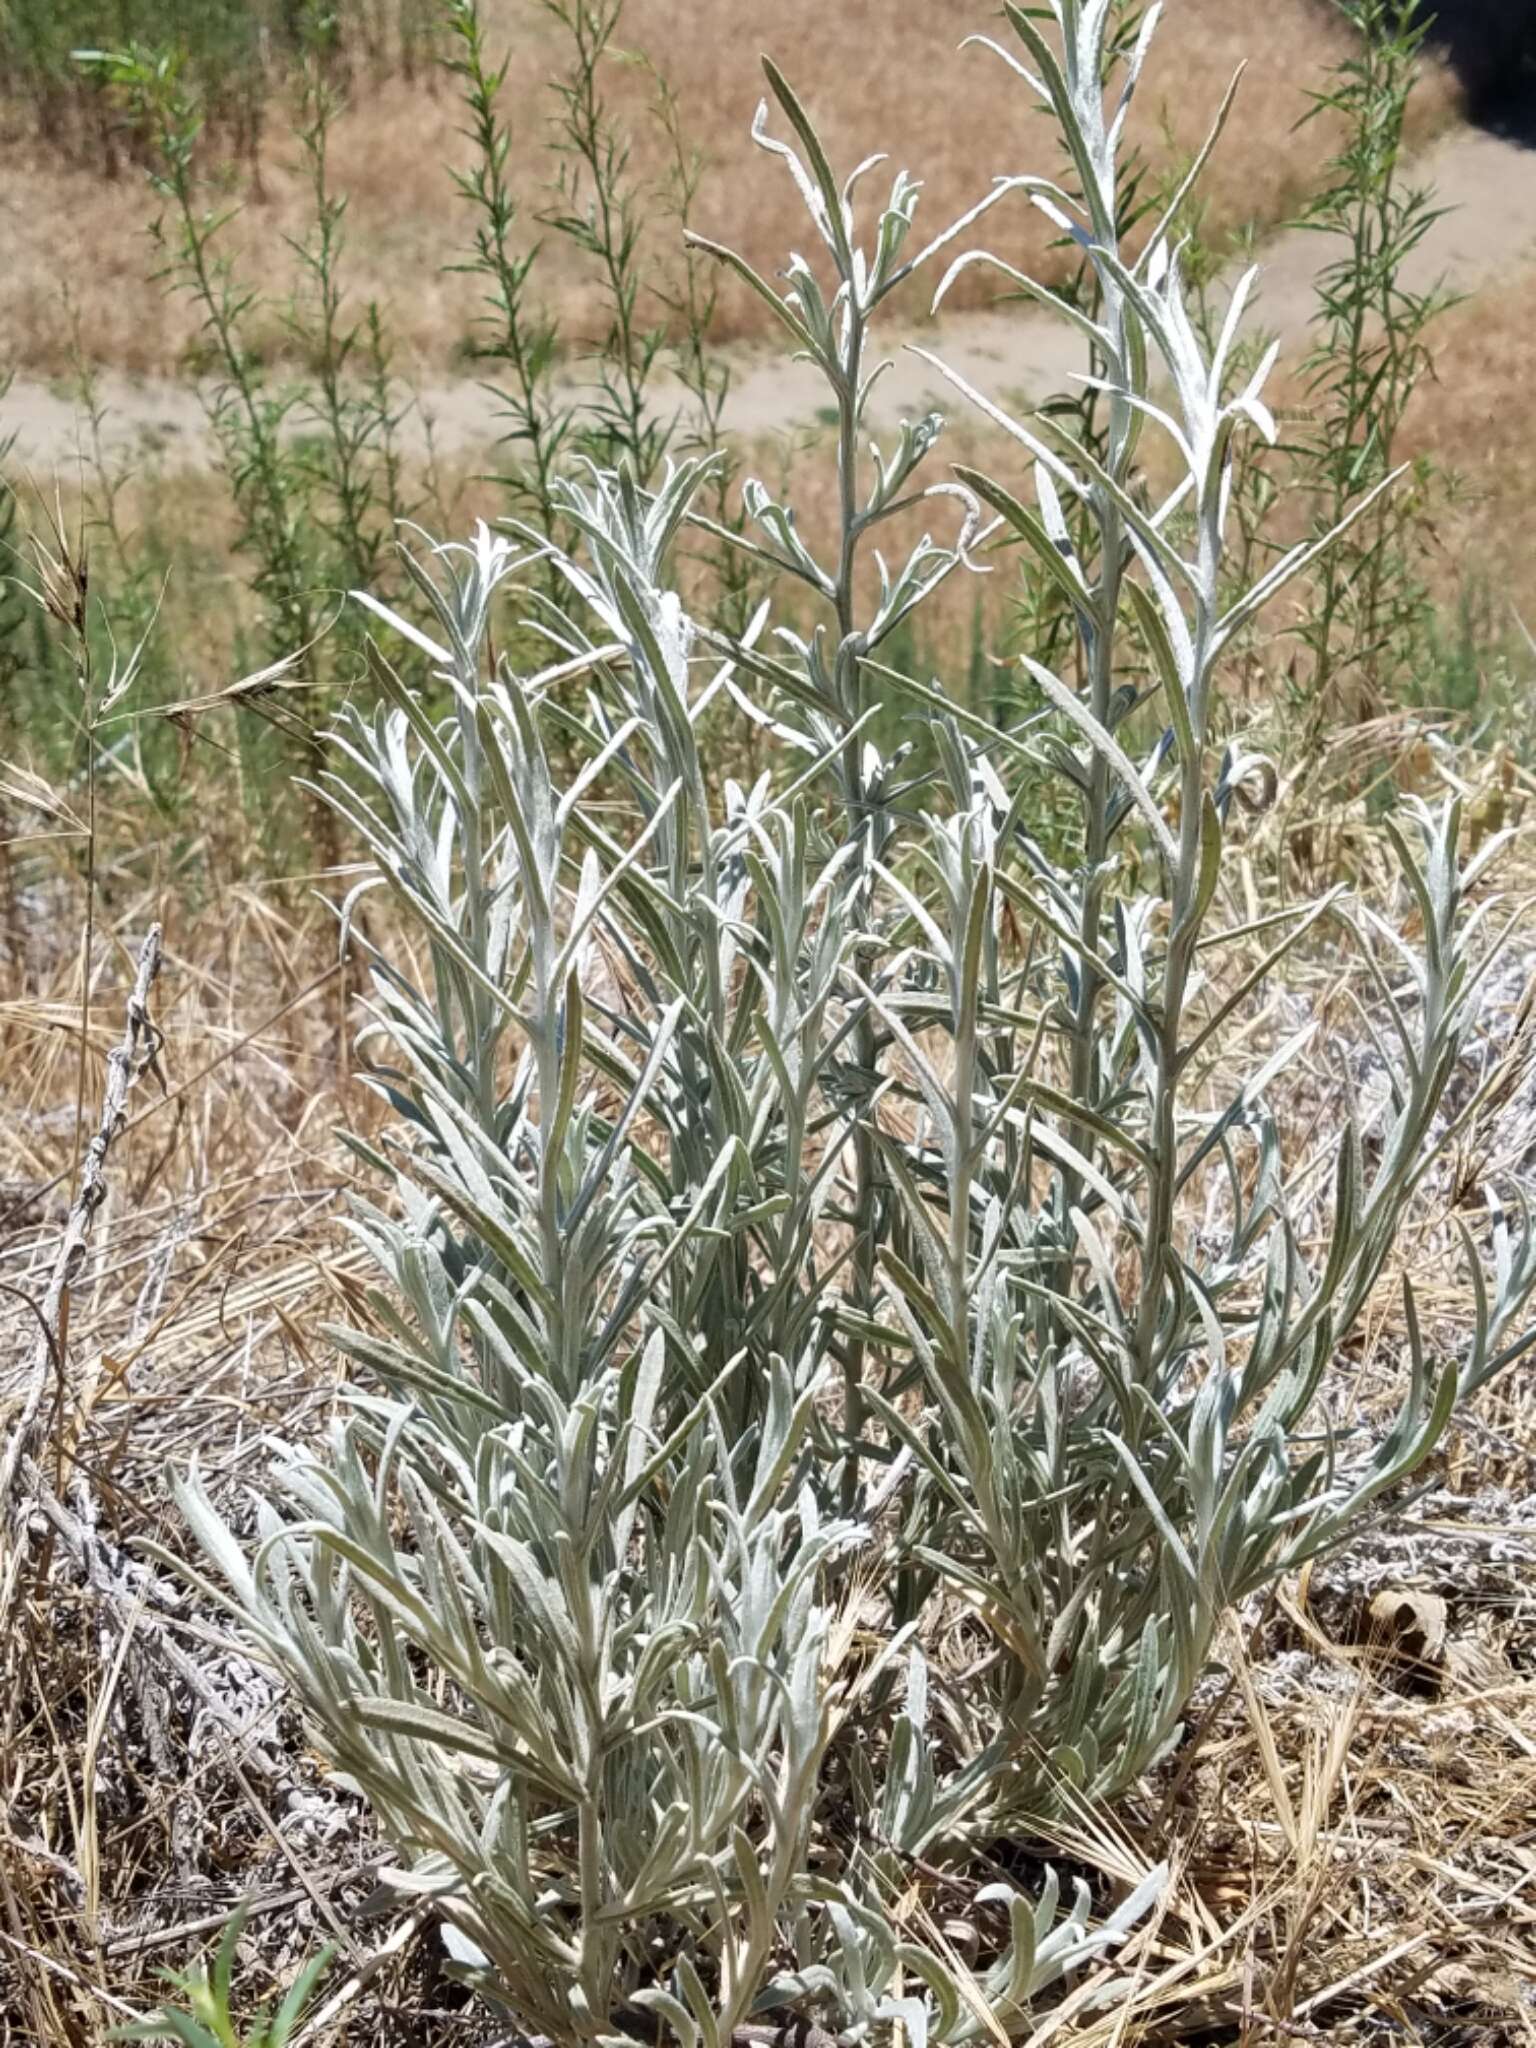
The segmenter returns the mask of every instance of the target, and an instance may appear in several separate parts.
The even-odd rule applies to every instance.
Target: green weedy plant
[[[212,206],[200,154],[208,107],[182,55],[135,46],[120,52],[78,52],[82,66],[103,79],[153,147],[151,186],[162,208],[151,226],[166,289],[185,293],[195,307],[211,372],[206,406],[236,522],[235,547],[250,565],[249,590],[255,601],[258,686],[242,693],[239,731],[261,767],[274,728],[301,765],[318,775],[326,760],[319,742],[320,692],[360,674],[365,654],[346,628],[326,636],[341,593],[361,578],[392,589],[393,529],[405,509],[398,432],[402,404],[391,388],[388,342],[377,305],[354,313],[343,284],[346,202],[334,189],[329,166],[330,134],[340,103],[327,71],[334,17],[314,0],[301,0],[290,23],[306,52],[296,85],[295,128],[313,207],[308,231],[292,241],[301,281],[288,304],[276,300],[240,271],[223,235],[240,205]],[[263,326],[282,324],[306,358],[307,375],[281,379],[263,360]],[[327,805],[312,803],[310,820],[316,851],[327,866],[336,860],[334,817]],[[301,712],[287,694],[259,686],[275,679],[301,686],[308,702]]]
[[[487,389],[496,400],[512,462],[500,478],[516,515],[549,540],[560,538],[554,483],[564,460],[574,452],[605,467],[627,466],[642,484],[651,483],[666,453],[716,445],[729,375],[706,345],[716,296],[697,262],[685,258],[678,275],[648,276],[642,259],[646,200],[686,222],[695,202],[701,168],[679,130],[675,100],[659,73],[653,115],[668,146],[669,173],[657,193],[645,194],[632,167],[630,138],[603,94],[604,67],[627,58],[615,45],[623,0],[542,0],[560,33],[564,65],[549,82],[555,105],[550,147],[556,167],[548,206],[534,217],[540,229],[567,240],[597,280],[604,328],[581,359],[590,373],[580,394],[560,390],[556,372],[566,340],[536,292],[544,241],[533,235],[508,173],[512,134],[502,109],[512,59],[492,60],[479,0],[449,0],[446,68],[458,83],[473,155],[469,169],[453,174],[456,191],[472,210],[472,253],[453,268],[482,280],[484,289],[470,344],[475,360],[500,367]],[[739,616],[746,580],[736,560],[723,582],[722,610]],[[660,404],[657,381],[665,368],[675,372],[686,402]],[[713,471],[709,492],[718,513],[727,471]]]
[[[257,2014],[246,2027],[236,2019],[233,2008],[233,1977],[238,1945],[248,1919],[248,1908],[241,1907],[231,1917],[220,1938],[211,1970],[204,1965],[187,1972],[164,1972],[167,1983],[186,2001],[184,2006],[167,2004],[147,2019],[114,2029],[109,2040],[172,2042],[180,2048],[288,2048],[306,2018],[314,1994],[332,1959],[333,1949],[326,1947],[305,1965],[274,2012]]]
[[[74,57],[81,46],[143,44],[176,51],[203,105],[209,144],[246,164],[260,182],[262,145],[271,106],[315,47],[312,0],[7,0],[0,12],[0,56],[16,102],[29,105],[41,140],[76,157],[89,144],[104,174],[114,178],[129,163],[154,157],[155,130],[102,93],[100,73],[82,72]],[[438,27],[438,0],[336,0],[323,8],[323,57],[332,77],[355,84],[396,71],[408,79],[433,55]]]
[[[296,453],[320,566],[333,585],[383,587],[393,568],[392,533],[406,512],[397,432],[403,409],[390,384],[390,356],[383,318],[375,300],[358,317],[350,308],[342,278],[347,200],[333,189],[330,170],[330,134],[342,104],[325,73],[326,37],[331,17],[313,0],[307,0],[304,23],[309,41],[297,89],[296,133],[311,194],[311,224],[308,234],[291,242],[301,267],[302,283],[286,316],[290,334],[306,359],[315,382],[294,407],[295,423],[305,430]]]
[[[558,165],[552,202],[542,219],[576,249],[596,275],[605,311],[606,330],[589,359],[593,386],[577,429],[583,454],[607,466],[627,465],[642,484],[650,486],[674,436],[676,423],[658,416],[651,393],[656,373],[668,354],[668,330],[661,300],[648,309],[642,247],[646,197],[632,166],[630,141],[604,97],[602,73],[621,53],[615,41],[625,0],[541,0],[541,5],[562,32],[569,49],[569,67],[551,81],[557,109],[551,143]]]
[[[703,153],[690,142],[677,94],[659,68],[646,59],[654,85],[653,116],[666,144],[668,168],[660,193],[664,210],[682,231],[683,251],[677,278],[651,287],[671,322],[674,336],[671,364],[688,400],[686,410],[670,426],[672,454],[715,453],[706,484],[708,515],[733,538],[708,551],[704,576],[712,601],[713,622],[739,636],[754,610],[753,567],[737,543],[747,521],[736,492],[737,464],[720,458],[726,405],[733,381],[729,363],[711,343],[719,297],[718,267],[692,242],[693,222],[709,168]]]
[[[149,180],[162,209],[150,226],[167,290],[185,293],[197,309],[202,339],[215,375],[206,406],[237,521],[235,546],[251,563],[251,587],[262,608],[262,660],[289,666],[311,686],[320,681],[319,636],[326,612],[305,462],[290,433],[302,394],[274,387],[253,344],[252,328],[263,301],[259,289],[240,276],[220,237],[239,207],[209,207],[197,162],[207,112],[183,55],[139,46],[120,51],[79,52],[82,68],[103,80],[151,144],[153,166]],[[327,865],[337,857],[333,821],[317,806],[312,811],[318,848]],[[318,773],[317,727],[300,724],[295,734],[299,759]]]
[[[266,55],[282,26],[259,0],[129,0],[10,0],[0,15],[0,61],[36,115],[40,137],[53,146],[93,144],[103,173],[111,178],[153,146],[151,132],[101,91],[102,78],[75,63],[76,51],[110,36],[124,43],[152,38],[162,47],[177,49],[188,72],[196,77],[213,126],[233,155],[254,162],[262,131],[267,90]]]
[[[903,175],[870,225],[783,77],[767,73],[796,145],[758,135],[798,182],[832,282],[797,258],[779,291],[739,264],[832,391],[842,528],[824,562],[767,490],[747,488],[760,563],[810,589],[821,625],[730,640],[692,624],[666,568],[708,464],[665,470],[654,492],[600,470],[559,482],[561,607],[542,596],[543,538],[407,548],[427,627],[362,599],[442,680],[436,700],[383,673],[378,711],[346,718],[330,793],[420,945],[423,978],[376,952],[373,1080],[398,1120],[368,1161],[390,1197],[356,1218],[381,1278],[367,1325],[335,1333],[365,1374],[325,1447],[279,1450],[252,1541],[236,1538],[193,1474],[179,1497],[221,1589],[399,1851],[398,1887],[436,1902],[457,1966],[527,2032],[559,2041],[744,2048],[784,2022],[817,2022],[845,2045],[901,2029],[916,2046],[1022,2033],[1042,1991],[1125,1939],[1163,1883],[1154,1869],[1104,1916],[1001,1876],[997,1845],[1121,1790],[1171,1747],[1226,1605],[1338,1542],[1437,1442],[1455,1402],[1524,1351],[1536,1245],[1501,1225],[1462,1354],[1431,1356],[1406,1282],[1407,1386],[1399,1420],[1379,1438],[1333,1414],[1329,1367],[1385,1272],[1403,1213],[1472,1106],[1441,1114],[1480,975],[1472,897],[1497,846],[1459,863],[1457,807],[1390,826],[1423,951],[1341,896],[1252,925],[1234,905],[1225,847],[1246,759],[1211,738],[1223,656],[1261,607],[1320,557],[1301,545],[1235,597],[1225,590],[1226,484],[1238,435],[1271,433],[1258,374],[1226,388],[1247,279],[1209,352],[1191,319],[1168,207],[1133,260],[1122,247],[1116,153],[1157,10],[1105,93],[1109,0],[1052,0],[1054,27],[1012,5],[1010,61],[1061,122],[1080,190],[1013,180],[1077,237],[1100,282],[1097,311],[1064,306],[1100,365],[1102,440],[977,399],[1033,464],[1031,500],[979,472],[924,486],[938,419],[866,446],[874,324],[891,285],[960,230],[909,255],[918,189]],[[1082,688],[1027,659],[1051,718],[1008,731],[880,665],[880,647],[939,581],[966,568],[985,502],[1071,602]],[[1329,914],[1358,947],[1391,1096],[1370,1126],[1343,1118],[1330,1204],[1282,1158],[1276,1091],[1310,1032],[1250,1053],[1231,1042],[1256,993]],[[733,702],[778,738],[775,768],[713,797],[696,735]],[[1010,771],[1026,757],[1061,779],[1079,814],[1069,858],[1046,857]],[[920,782],[867,738],[888,689],[931,723],[939,768]],[[949,511],[959,531],[888,567],[870,537],[897,514]],[[539,673],[513,673],[496,615],[537,574],[519,609],[551,649]],[[1149,502],[1136,459],[1146,432],[1166,435],[1186,474],[1171,498]],[[968,1902],[966,1942],[937,1938],[912,1889],[953,1886]]]
[[[1306,364],[1313,425],[1290,452],[1315,502],[1316,532],[1330,531],[1395,469],[1404,416],[1417,386],[1434,371],[1429,331],[1456,298],[1441,284],[1417,291],[1404,280],[1404,266],[1442,213],[1432,193],[1405,174],[1403,137],[1434,12],[1417,0],[1337,0],[1360,40],[1315,99],[1308,118],[1335,117],[1345,132],[1324,184],[1300,224],[1330,237],[1341,252],[1319,274],[1316,342]],[[1433,505],[1447,497],[1450,481],[1428,457],[1419,457],[1396,490],[1381,492],[1319,564],[1316,595],[1297,628],[1305,653],[1300,693],[1314,747],[1326,726],[1346,719],[1360,722],[1393,707],[1414,675],[1435,614],[1422,574]]]
[[[454,268],[484,280],[483,310],[476,321],[472,344],[476,361],[501,367],[502,382],[488,386],[498,404],[515,467],[500,480],[512,495],[515,512],[553,538],[553,482],[564,446],[575,428],[574,410],[551,384],[560,338],[555,324],[536,301],[531,282],[540,251],[539,241],[519,247],[520,207],[507,170],[513,138],[499,108],[511,60],[490,58],[478,0],[450,0],[446,17],[450,43],[444,66],[459,84],[474,154],[469,170],[453,173],[456,189],[472,210],[472,256]]]

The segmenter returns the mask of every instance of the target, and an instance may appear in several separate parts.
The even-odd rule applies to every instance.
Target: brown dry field
[[[755,52],[774,54],[822,125],[834,163],[849,165],[880,149],[925,181],[921,220],[936,229],[974,202],[994,174],[1041,169],[1046,139],[1024,88],[994,56],[957,45],[990,17],[974,0],[931,0],[917,8],[886,0],[741,0],[727,11],[704,0],[629,0],[622,36],[633,61],[610,64],[605,87],[636,138],[635,169],[649,190],[659,187],[666,145],[651,115],[658,71],[677,95],[684,130],[711,167],[696,222],[771,272],[805,239],[805,221],[790,180],[751,145],[749,128],[762,85]],[[137,372],[172,372],[184,361],[194,316],[150,279],[149,195],[131,167],[113,182],[41,145],[25,113],[13,108],[0,130],[0,185],[8,260],[0,277],[0,360],[13,370],[52,375],[70,368],[75,334],[92,362]],[[1309,187],[1322,139],[1316,127],[1297,130],[1310,90],[1345,46],[1343,29],[1320,0],[1184,0],[1170,9],[1138,101],[1140,130],[1153,168],[1167,168],[1196,147],[1238,64],[1249,66],[1238,109],[1206,185],[1212,238],[1286,218]],[[474,284],[444,270],[466,225],[446,168],[467,161],[459,108],[446,78],[362,88],[333,134],[333,183],[349,196],[347,286],[359,299],[378,298],[409,365],[425,373],[459,361],[474,312]],[[243,269],[279,296],[297,275],[289,238],[304,234],[310,198],[275,102],[260,155],[260,179],[228,241]],[[531,8],[494,0],[494,45],[514,52],[504,101],[516,135],[510,174],[532,213],[548,183],[550,33]],[[565,249],[552,247],[538,276],[572,338],[595,318],[594,302]],[[994,215],[999,253],[1051,270],[1046,225],[1021,204]],[[715,339],[728,342],[761,332],[761,310],[742,288],[725,289]],[[656,262],[674,261],[678,227],[658,195],[648,230]],[[1438,80],[1421,95],[1421,129],[1445,119],[1454,94]],[[264,341],[276,350],[284,340],[275,317]],[[993,295],[977,277],[971,303]]]
[[[1410,452],[1426,452],[1461,477],[1464,501],[1448,516],[1441,539],[1445,570],[1483,580],[1497,604],[1515,607],[1529,625],[1536,627],[1536,564],[1528,539],[1536,498],[1536,380],[1533,376],[1532,334],[1536,331],[1536,274],[1529,271],[1449,312],[1436,334],[1436,375],[1418,391],[1407,424]]]

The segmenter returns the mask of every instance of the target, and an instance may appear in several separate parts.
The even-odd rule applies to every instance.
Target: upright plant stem
[[[324,678],[317,640],[316,571],[302,480],[282,436],[296,400],[268,396],[245,329],[260,293],[238,282],[217,241],[233,212],[211,213],[202,206],[196,160],[205,113],[174,57],[131,52],[102,59],[109,78],[154,137],[157,161],[153,181],[169,212],[154,224],[155,238],[167,252],[163,276],[194,299],[221,378],[211,405],[212,423],[242,529],[238,542],[256,558],[255,588],[269,609],[266,624],[269,658],[288,660],[309,688],[312,712],[300,731],[301,767],[308,782],[321,772],[324,755],[319,739],[318,694]],[[340,861],[335,819],[323,802],[309,798],[313,842],[323,864],[333,868]]]
[[[861,896],[864,917],[873,913],[873,863],[881,851],[863,773],[863,738],[858,728],[863,702],[863,646],[857,632],[855,583],[860,529],[858,496],[859,404],[865,353],[865,318],[854,294],[849,294],[840,384],[837,458],[841,530],[834,598],[839,639],[835,683],[852,731],[843,749],[842,781],[847,835],[863,852],[868,878]],[[873,1304],[878,1256],[878,1149],[868,1116],[859,1116],[854,1131],[854,1185],[851,1220],[854,1237],[852,1292],[856,1310],[867,1317]],[[859,1446],[866,1424],[864,1385],[866,1346],[862,1336],[850,1336],[843,1368],[845,1452],[842,1494],[843,1512],[853,1512],[861,1485]],[[855,1034],[855,1061],[861,1077],[875,1074],[878,1040],[875,1014],[866,1007],[860,1011]],[[863,948],[855,955],[861,981],[865,980],[872,956]]]
[[[485,280],[487,309],[476,323],[475,356],[481,362],[504,365],[512,382],[494,387],[508,423],[507,438],[519,463],[509,480],[517,491],[519,513],[548,540],[556,533],[552,490],[556,467],[571,426],[571,412],[554,397],[550,378],[559,338],[554,324],[534,299],[532,281],[540,250],[536,240],[520,251],[515,241],[522,215],[507,171],[513,136],[500,110],[511,58],[495,63],[489,56],[478,0],[450,0],[448,24],[453,43],[445,68],[459,81],[474,157],[471,170],[454,173],[455,187],[474,212],[473,257],[453,267]]]
[[[630,141],[603,94],[602,71],[613,52],[625,0],[541,0],[547,12],[566,31],[572,55],[569,70],[553,82],[558,104],[555,147],[562,161],[556,203],[542,218],[597,268],[607,327],[589,354],[596,380],[580,436],[591,458],[606,466],[626,465],[640,485],[649,487],[675,433],[676,420],[657,417],[652,406],[651,379],[668,342],[664,322],[644,320],[641,306],[649,290],[642,265],[645,202],[632,169]]]
[[[1337,526],[1397,465],[1402,423],[1415,387],[1433,366],[1426,335],[1453,298],[1439,285],[1421,293],[1405,284],[1402,268],[1439,215],[1430,191],[1407,183],[1402,165],[1405,136],[1430,15],[1420,0],[1338,0],[1359,41],[1316,96],[1310,118],[1327,114],[1343,122],[1344,141],[1300,224],[1348,243],[1346,254],[1325,264],[1318,282],[1317,342],[1306,364],[1315,418],[1311,432],[1291,450],[1303,483],[1320,501],[1315,518],[1319,532]],[[1430,463],[1418,464],[1417,488],[1379,498],[1320,567],[1318,597],[1298,630],[1309,657],[1302,704],[1309,752],[1320,747],[1326,722],[1342,711],[1355,724],[1374,717],[1389,704],[1423,637],[1429,609],[1418,564],[1423,518],[1416,498],[1436,476]]]

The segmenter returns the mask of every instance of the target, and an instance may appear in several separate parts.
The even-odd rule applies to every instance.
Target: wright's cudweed
[[[1120,244],[1116,151],[1157,12],[1105,95],[1112,0],[1052,0],[1056,38],[1013,5],[1014,66],[1062,124],[1074,180],[1009,180],[1078,238],[1098,279],[1097,313],[1074,310],[1108,412],[1101,452],[969,393],[1028,453],[1032,494],[976,473],[925,483],[938,417],[867,446],[872,324],[893,284],[962,230],[907,256],[918,189],[903,175],[870,231],[779,73],[768,78],[797,146],[756,133],[798,181],[825,263],[792,262],[781,292],[728,255],[826,377],[836,409],[841,534],[824,560],[769,491],[748,486],[754,551],[804,590],[820,621],[727,643],[689,617],[667,577],[702,469],[673,468],[654,493],[597,472],[562,487],[567,608],[533,607],[551,661],[527,677],[492,658],[491,614],[531,559],[482,528],[472,545],[406,548],[431,630],[372,606],[437,667],[446,710],[385,675],[378,711],[344,723],[330,795],[423,946],[424,979],[375,957],[375,1079],[397,1121],[371,1163],[390,1195],[355,1223],[381,1274],[368,1328],[335,1333],[366,1373],[325,1450],[280,1453],[252,1553],[188,1480],[184,1507],[238,1614],[294,1686],[332,1763],[363,1791],[400,1856],[394,1882],[437,1903],[457,1964],[527,2030],[565,2043],[652,2039],[713,2048],[765,2013],[813,2017],[847,2043],[903,2025],[915,2047],[1022,2030],[1039,1991],[1126,1938],[1161,1886],[1153,1870],[1106,1922],[997,1882],[975,1892],[969,1964],[906,1907],[917,1866],[974,1873],[986,1846],[1070,1801],[1113,1797],[1172,1744],[1225,1605],[1336,1542],[1435,1445],[1455,1401],[1515,1356],[1536,1267],[1529,1231],[1504,1239],[1463,1356],[1429,1357],[1405,1286],[1409,1387],[1395,1428],[1337,1458],[1319,1407],[1330,1363],[1383,1275],[1403,1213],[1443,1141],[1436,1118],[1478,978],[1466,899],[1494,849],[1460,867],[1457,811],[1412,810],[1394,842],[1424,936],[1416,955],[1362,912],[1355,931],[1395,1051],[1386,1121],[1340,1135],[1327,1242],[1303,1245],[1269,1099],[1307,1034],[1278,1047],[1223,1097],[1215,1058],[1254,992],[1339,898],[1245,926],[1226,884],[1230,813],[1252,764],[1216,738],[1223,650],[1316,553],[1299,548],[1241,592],[1223,574],[1233,440],[1272,431],[1259,376],[1233,394],[1225,370],[1250,279],[1210,357],[1187,313],[1172,208],[1134,257]],[[1007,733],[880,665],[881,642],[945,577],[966,571],[985,506],[1071,604],[1075,673],[1028,664],[1048,714]],[[717,794],[703,768],[700,723],[735,706],[777,736],[775,770]],[[1062,780],[1080,818],[1075,858],[1042,851],[1015,771],[1025,755]],[[902,690],[932,717],[939,769],[925,779],[870,738],[882,692]],[[921,499],[951,533],[864,577],[878,528]],[[1164,435],[1184,474],[1163,504],[1148,501],[1136,456],[1144,433]]]

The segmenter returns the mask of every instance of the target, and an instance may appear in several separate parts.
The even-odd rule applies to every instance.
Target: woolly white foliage
[[[918,188],[900,176],[868,240],[797,99],[769,69],[794,144],[757,135],[798,181],[835,287],[797,257],[781,292],[728,256],[826,376],[841,420],[842,557],[820,562],[769,490],[749,487],[755,554],[807,589],[827,624],[729,644],[689,620],[666,567],[701,471],[672,470],[653,497],[598,473],[563,487],[569,615],[532,605],[554,660],[530,679],[491,659],[492,610],[525,565],[502,538],[407,552],[429,625],[372,609],[437,666],[446,707],[385,674],[378,711],[346,719],[331,796],[431,963],[423,986],[387,956],[374,960],[380,1087],[399,1119],[375,1166],[392,1199],[356,1220],[381,1276],[369,1327],[336,1333],[365,1373],[327,1447],[280,1456],[252,1556],[188,1480],[185,1509],[230,1598],[400,1852],[396,1883],[438,1902],[459,1962],[531,2031],[583,2043],[662,2032],[684,2048],[715,2048],[751,2017],[790,2008],[853,2042],[899,2018],[916,2048],[1021,2030],[1040,1990],[1125,1937],[1158,1891],[1156,1871],[1106,1921],[994,1882],[974,1895],[975,1973],[901,1908],[916,1858],[953,1869],[1056,1805],[1113,1796],[1171,1744],[1226,1604],[1335,1542],[1434,1446],[1457,1395],[1512,1356],[1536,1265],[1528,1233],[1506,1243],[1464,1357],[1426,1358],[1407,1291],[1411,1358],[1398,1426],[1340,1464],[1317,1416],[1328,1365],[1371,1294],[1426,1165],[1476,979],[1455,806],[1393,833],[1423,950],[1362,921],[1359,944],[1396,1045],[1391,1106],[1375,1133],[1341,1129],[1329,1241],[1311,1258],[1293,1228],[1271,1095],[1303,1040],[1276,1048],[1214,1114],[1205,1081],[1226,1024],[1317,918],[1277,919],[1268,956],[1241,979],[1221,968],[1229,814],[1255,763],[1217,741],[1220,659],[1235,633],[1311,558],[1297,550],[1242,593],[1223,574],[1232,441],[1270,428],[1259,376],[1231,395],[1224,372],[1247,284],[1211,357],[1189,312],[1170,220],[1130,259],[1118,242],[1116,148],[1153,22],[1106,101],[1110,0],[1052,0],[1058,37],[1010,6],[1021,70],[1059,118],[1078,189],[1024,183],[1079,240],[1101,288],[1083,328],[1107,413],[1101,452],[979,398],[1029,455],[1034,502],[978,473],[927,490],[956,539],[923,539],[856,618],[859,548],[913,497],[942,422],[904,427],[894,449],[863,452],[869,318],[904,274]],[[879,644],[972,550],[984,504],[1066,597],[1078,624],[1077,676],[1028,665],[1054,716],[1009,733],[878,666]],[[716,801],[700,755],[700,720],[735,703],[780,736],[775,770]],[[1082,843],[1066,865],[1042,851],[1013,771],[1028,752],[1075,793]],[[937,769],[924,780],[869,738],[881,691],[901,689],[929,715]],[[1135,463],[1143,432],[1164,432],[1186,474],[1165,504],[1147,503]],[[924,1656],[940,1622],[969,1668]],[[1180,1227],[1191,1198],[1222,1232]]]

